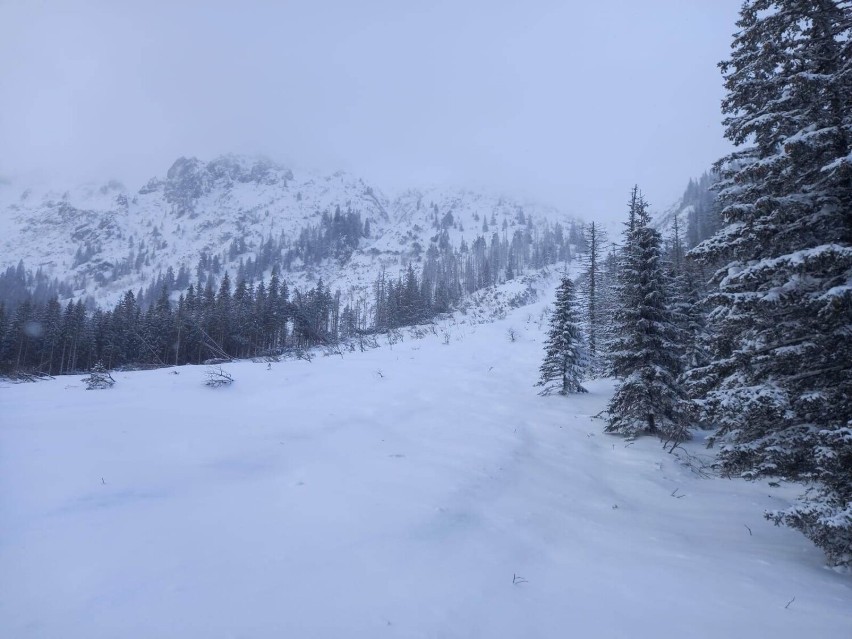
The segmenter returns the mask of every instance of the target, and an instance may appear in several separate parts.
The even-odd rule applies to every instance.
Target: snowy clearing
[[[272,364],[244,362],[225,366],[237,382],[219,390],[204,387],[205,366],[115,374],[115,388],[88,392],[77,376],[0,388],[0,637],[204,637],[750,637],[846,639],[852,635],[852,580],[823,567],[823,555],[799,534],[763,521],[762,510],[782,506],[797,488],[697,477],[648,438],[631,445],[602,433],[603,422],[595,419],[613,390],[610,382],[589,382],[590,394],[571,398],[537,396],[534,384],[542,354],[541,302],[492,324],[454,326],[447,345],[440,333],[367,352]]]

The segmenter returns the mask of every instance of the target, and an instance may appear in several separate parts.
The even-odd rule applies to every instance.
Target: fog
[[[570,2],[566,1],[486,2],[315,1],[311,2],[33,2],[0,3],[0,175],[17,182],[40,177],[65,181],[116,178],[133,187],[164,171],[180,155],[204,158],[231,152],[263,155],[290,166],[353,171],[391,194],[399,188],[437,183],[492,188],[553,203],[590,220],[622,217],[631,184],[638,183],[656,210],[666,207],[681,193],[689,177],[698,175],[729,148],[722,136],[719,107],[724,87],[716,63],[727,55],[740,0]]]

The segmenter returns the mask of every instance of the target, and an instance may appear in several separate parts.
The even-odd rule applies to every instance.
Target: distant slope
[[[676,222],[681,240],[687,248],[691,248],[713,235],[720,225],[718,204],[716,200],[716,195],[712,188],[719,179],[715,173],[709,172],[704,174],[699,178],[690,180],[682,196],[671,206],[656,218],[655,225],[666,240],[672,236]]]
[[[304,286],[322,277],[327,285],[352,292],[365,290],[381,270],[397,271],[411,261],[417,262],[430,245],[447,242],[454,246],[473,242],[479,235],[488,240],[494,232],[511,237],[514,229],[561,221],[568,232],[574,220],[552,207],[518,201],[492,194],[450,189],[409,190],[392,200],[377,187],[345,172],[323,175],[286,168],[264,159],[225,155],[206,163],[194,158],[179,158],[165,174],[134,190],[114,181],[62,190],[0,183],[0,270],[24,261],[26,267],[68,283],[78,298],[90,297],[101,303],[112,304],[126,290],[144,289],[169,269],[194,282],[199,277],[199,260],[215,261],[216,273],[236,272],[241,261],[257,258],[271,239],[282,251],[297,241],[301,234],[321,224],[324,215],[333,216],[336,211],[357,213],[370,231],[345,258],[314,263],[289,262],[287,279]]]

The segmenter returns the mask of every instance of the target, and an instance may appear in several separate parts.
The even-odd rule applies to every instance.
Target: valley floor
[[[630,444],[602,433],[603,421],[591,418],[603,409],[613,389],[609,381],[591,382],[588,396],[539,398],[533,385],[542,352],[541,303],[492,324],[449,326],[449,344],[439,333],[366,352],[271,364],[244,362],[226,366],[237,382],[220,390],[203,387],[204,367],[115,374],[118,384],[111,390],[86,391],[78,376],[0,388],[0,636],[12,638],[425,637],[844,638],[852,637],[852,580],[823,567],[822,555],[803,536],[763,521],[762,511],[784,506],[797,488],[696,476],[649,438]],[[707,454],[696,442],[690,452]]]

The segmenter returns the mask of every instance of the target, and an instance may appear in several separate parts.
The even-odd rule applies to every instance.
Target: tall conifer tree
[[[587,354],[575,306],[574,284],[568,276],[564,275],[557,290],[555,307],[550,319],[550,328],[545,346],[545,358],[540,368],[540,379],[537,385],[544,387],[540,394],[549,394],[555,392],[565,395],[571,393],[586,392],[581,384],[587,364]]]
[[[661,242],[659,233],[651,227],[646,202],[635,187],[631,195],[629,217],[625,231],[625,242],[621,249],[617,310],[615,315],[616,336],[611,346],[611,374],[621,381],[608,407],[609,419],[606,431],[633,437],[643,434],[656,434],[670,442],[688,438],[687,423],[679,381],[681,348],[667,299],[666,280],[661,261]]]
[[[770,476],[807,482],[810,487],[794,507],[767,515],[802,531],[826,552],[831,564],[852,564],[852,263],[852,4],[847,0],[748,0],[742,8],[730,59],[720,64],[728,93],[723,103],[725,135],[738,148],[716,165],[723,176],[719,190],[725,227],[693,251],[699,258],[726,265],[716,274],[711,317],[715,338],[711,364],[692,375],[705,381],[701,404],[708,419],[718,425],[719,462],[726,471],[753,479]]]
[[[602,274],[602,265],[603,245],[607,239],[603,230],[593,220],[585,230],[584,235],[587,250],[584,267],[585,302],[587,319],[587,324],[589,367],[591,373],[596,374],[600,372],[601,363],[600,352],[602,332]]]

